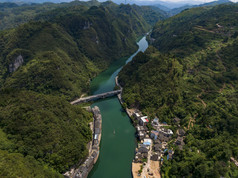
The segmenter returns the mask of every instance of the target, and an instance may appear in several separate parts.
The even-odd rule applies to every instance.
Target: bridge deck
[[[118,94],[121,93],[122,90],[114,90],[116,91],[112,91],[104,93],[99,94],[86,97],[80,98],[71,102],[72,105],[81,103],[86,102],[92,101],[93,100],[97,100],[97,99],[110,97]]]

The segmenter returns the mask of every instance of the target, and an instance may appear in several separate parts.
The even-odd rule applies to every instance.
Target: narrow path
[[[199,30],[211,33],[216,33],[214,31],[208,30],[204,28],[201,26],[195,26],[194,28],[198,30]]]
[[[188,131],[190,128],[190,126],[193,127],[193,123],[197,122],[196,121],[196,118],[198,114],[195,114],[194,117],[191,117],[188,125]]]
[[[148,171],[146,170],[150,170],[150,163],[151,159],[150,161],[151,153],[152,149],[151,151],[152,147],[151,145],[150,147],[150,151],[149,149],[148,155],[147,162],[143,169],[141,176],[142,178],[150,176],[148,175]]]
[[[217,50],[216,52],[216,56],[222,63],[224,68],[224,72],[228,71],[227,70],[221,57],[219,55]]]
[[[238,167],[238,161],[234,159],[236,158],[232,157],[230,158],[232,162],[234,162],[237,167]]]
[[[188,130],[190,130],[190,126],[193,119],[192,117],[191,117],[188,124]]]
[[[223,86],[219,91],[219,93],[222,93],[226,86],[226,83],[224,83]]]
[[[202,103],[205,109],[207,106],[207,104],[200,98],[202,94],[204,91],[201,92],[201,93],[197,95],[197,97]]]

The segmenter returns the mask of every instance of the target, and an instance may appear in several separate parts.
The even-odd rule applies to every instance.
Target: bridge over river
[[[96,100],[109,97],[116,95],[122,92],[122,90],[114,90],[116,91],[112,91],[104,93],[99,94],[86,97],[83,97],[73,101],[70,103],[73,105],[82,103]]]

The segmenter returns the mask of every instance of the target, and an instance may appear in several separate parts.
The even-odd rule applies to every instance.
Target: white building
[[[140,118],[139,123],[141,126],[144,126],[149,122],[148,117],[149,116],[144,116]]]

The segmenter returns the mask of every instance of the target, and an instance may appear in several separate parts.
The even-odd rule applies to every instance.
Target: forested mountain
[[[87,153],[86,145],[91,138],[91,132],[88,124],[93,116],[79,107],[70,105],[69,101],[88,91],[90,80],[114,61],[130,54],[137,49],[136,39],[150,30],[151,24],[165,16],[144,7],[125,5],[117,5],[110,2],[97,5],[81,5],[78,1],[67,4],[58,4],[28,5],[16,6],[12,4],[1,4],[0,10],[2,22],[9,25],[5,28],[18,27],[0,31],[0,125],[0,177],[59,177],[73,165],[77,164],[86,157]],[[148,18],[151,12],[153,19]]]
[[[187,5],[180,7],[172,9],[169,11],[168,12],[169,15],[172,16],[177,14],[183,11],[184,10],[197,7],[213,6],[219,5],[222,4],[232,4],[233,2],[229,0],[215,0],[217,1],[213,1],[211,2],[198,5]]]
[[[168,19],[166,21],[157,23],[155,27],[151,36],[154,40],[153,45],[161,51],[165,53],[172,52],[178,56],[183,57],[189,55],[207,47],[212,45],[210,44],[214,42],[226,41],[230,37],[236,37],[237,33],[237,15],[236,11],[238,6],[234,4],[229,6],[223,5],[212,7],[203,7],[199,8],[189,9],[178,15]]]
[[[169,147],[174,149],[175,153],[172,161],[165,161],[161,169],[162,173],[165,177],[237,177],[238,173],[237,168],[233,162],[229,162],[231,157],[238,159],[238,95],[237,97],[238,86],[238,6],[234,4],[232,5],[221,5],[213,7],[202,7],[190,9],[183,12],[162,22],[157,23],[152,32],[150,40],[152,44],[145,53],[141,53],[120,72],[119,76],[119,80],[123,87],[123,98],[126,102],[128,107],[138,108],[151,117],[155,116],[159,117],[161,121],[166,121],[175,132],[177,128],[173,121],[174,116],[181,119],[181,127],[186,130],[185,145],[181,151],[171,142]]]
[[[29,21],[38,19],[43,13],[43,15],[47,12],[52,13],[51,11],[55,9],[62,8],[72,8],[76,6],[86,6],[87,8],[93,6],[101,6],[99,5],[105,6],[115,7],[119,6],[111,2],[107,2],[99,3],[99,2],[95,0],[93,1],[73,1],[69,3],[63,3],[57,4],[46,2],[48,3],[38,4],[34,3],[30,4],[26,4],[4,3],[0,3],[0,17],[1,21],[0,26],[0,30],[12,28]],[[137,13],[138,13],[143,16],[147,16],[147,18],[152,18],[153,20],[152,22],[154,26],[154,23],[159,19],[164,19],[166,15],[166,13],[158,8],[154,7],[144,6],[138,6],[134,5],[133,8],[136,9]],[[149,24],[152,21],[148,21]]]
[[[114,4],[113,7],[99,6],[93,6],[90,8],[83,6],[77,6],[60,8],[41,14],[36,18],[41,21],[27,23],[20,26],[15,29],[4,31],[0,34],[1,52],[1,84],[5,87],[21,88],[28,89],[47,94],[62,94],[70,99],[80,95],[80,91],[87,92],[89,84],[89,79],[96,75],[100,71],[104,69],[114,60],[127,55],[136,50],[137,47],[135,43],[136,37],[148,31],[150,26],[138,12],[132,6],[126,5],[119,6]],[[24,66],[15,72],[11,72],[10,65],[17,65],[17,57],[21,57],[24,62]]]
[[[66,170],[71,166],[77,163],[87,155],[86,145],[91,138],[91,132],[87,125],[92,119],[92,115],[85,110],[79,107],[70,105],[68,102],[61,98],[48,95],[39,94],[31,91],[16,90],[12,91],[7,90],[1,91],[0,116],[0,136],[1,134],[0,152],[1,156],[0,161],[0,177],[40,177],[41,175],[44,177],[59,177],[62,172]]]

